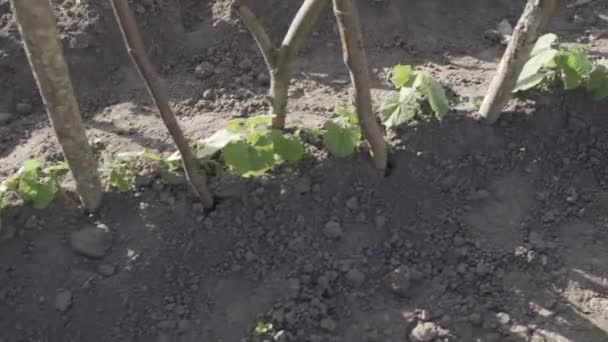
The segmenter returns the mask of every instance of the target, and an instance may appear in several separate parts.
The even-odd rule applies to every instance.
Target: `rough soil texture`
[[[102,211],[89,217],[62,199],[43,212],[21,207],[8,211],[0,251],[0,341],[257,341],[251,332],[257,322],[273,323],[267,341],[418,341],[608,342],[608,134],[607,103],[593,103],[583,94],[571,93],[512,102],[507,115],[493,128],[473,121],[468,110],[452,111],[446,123],[402,130],[392,138],[397,147],[394,171],[386,179],[374,173],[364,153],[339,161],[313,149],[291,179],[275,176],[249,181],[226,177],[212,181],[221,202],[213,213],[205,213],[185,186],[168,186],[157,180],[144,180],[136,193],[107,195]],[[264,94],[268,80],[263,62],[251,38],[228,9],[228,1],[142,0],[133,2],[151,54],[166,80],[177,115],[191,138],[206,136],[229,118],[265,111]],[[483,95],[504,46],[493,31],[503,18],[514,24],[525,1],[501,0],[360,1],[366,44],[375,79],[375,95],[388,90],[387,70],[397,63],[421,64],[450,88],[454,102]],[[85,120],[98,153],[149,148],[165,153],[174,150],[123,48],[107,1],[55,1],[62,37]],[[0,0],[0,175],[5,177],[29,157],[51,160],[61,157],[31,77],[7,0]],[[330,115],[336,102],[348,100],[348,84],[332,16],[328,10],[302,50],[291,91],[291,115],[314,125]],[[563,2],[550,28],[567,41],[588,43],[597,57],[608,52],[608,4],[598,1],[572,9]],[[271,34],[278,42],[297,6],[278,1],[257,1],[253,10],[272,26]]]

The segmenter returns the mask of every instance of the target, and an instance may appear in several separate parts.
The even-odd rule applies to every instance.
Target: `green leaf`
[[[445,116],[450,110],[449,103],[444,89],[440,83],[430,77],[427,73],[422,72],[419,73],[415,84],[422,94],[424,98],[428,101],[435,114],[436,120],[442,121]]]
[[[411,65],[398,65],[393,68],[393,75],[391,81],[397,89],[404,87],[410,87],[413,83],[416,75]]]
[[[228,121],[227,126],[228,130],[233,133],[237,133],[244,129],[249,131],[254,130],[258,128],[258,126],[265,125],[265,126],[269,125],[272,121],[272,115],[261,115],[248,118],[241,118],[235,119]]]
[[[209,157],[213,155],[225,147],[228,143],[236,141],[242,139],[242,136],[236,133],[231,132],[229,129],[220,129],[213,134],[209,137],[198,142],[197,146],[196,155],[198,159],[201,159]]]
[[[131,172],[129,172],[128,168],[124,166],[117,166],[110,169],[109,180],[109,185],[113,188],[121,192],[125,192],[130,190],[130,186],[132,178]]]
[[[418,92],[413,88],[403,87],[399,92],[395,91],[388,94],[384,99],[381,105],[380,110],[383,120],[385,126],[389,128],[396,127],[404,124],[413,120],[418,112],[420,96]]]
[[[39,161],[32,159],[33,160],[28,160],[24,162],[23,167],[23,171],[25,172],[37,170],[41,167],[41,163]]]
[[[269,323],[261,322],[262,321],[258,322],[257,323],[254,329],[254,335],[259,337],[263,336],[267,334],[273,330],[273,324]]]
[[[148,150],[145,150],[141,152],[141,157],[142,157],[149,160],[156,161],[161,161],[163,160],[162,156],[161,156],[158,154]]]
[[[566,90],[570,90],[578,88],[582,84],[583,80],[587,78],[593,70],[593,66],[585,49],[581,47],[574,47],[560,53],[554,60],[557,67],[560,71],[562,81]]]
[[[334,121],[328,121],[325,125],[325,133],[323,137],[324,143],[329,152],[338,158],[342,158],[352,154],[360,142],[361,136],[359,126],[353,127],[344,122]]]
[[[297,138],[293,137],[285,137],[281,132],[276,130],[272,130],[271,135],[273,140],[274,152],[282,160],[289,164],[294,164],[301,160],[303,156],[304,152],[304,146],[301,141]]]
[[[33,204],[34,208],[39,209],[43,209],[47,207],[52,202],[59,190],[57,183],[52,180],[53,179],[48,178],[48,179],[41,180],[38,184],[38,193],[34,200],[33,199]]]
[[[544,67],[556,57],[558,51],[554,49],[549,48],[537,52],[524,66],[518,78],[514,91],[515,92],[523,91],[531,89],[535,87],[543,81],[545,74],[540,71]]]
[[[534,49],[530,52],[532,57],[542,52],[544,52],[544,50],[551,49],[552,45],[556,42],[558,36],[552,33],[548,33],[544,35],[540,37],[539,37],[533,48]]]
[[[345,106],[336,106],[335,111],[336,114],[340,117],[345,119],[348,123],[348,124],[355,125],[359,125],[359,122],[358,117],[356,111]]]
[[[592,93],[592,97],[596,100],[601,100],[608,97],[608,70],[604,65],[598,64],[590,74],[589,78],[587,82],[587,90]]]
[[[54,165],[47,167],[42,170],[43,173],[49,175],[56,175],[56,174],[65,172],[69,171],[69,167],[67,163],[68,162],[61,162]]]
[[[36,167],[40,164],[28,163],[28,165],[24,165],[24,171],[19,180],[19,185],[18,192],[22,199],[27,202],[31,202],[36,209],[44,209],[51,203],[58,191],[58,186],[49,177],[40,178]]]
[[[223,156],[226,163],[230,168],[233,171],[246,178],[261,175],[273,167],[275,163],[273,148],[272,144],[266,145],[262,144],[253,146],[244,141],[235,141],[227,144],[223,149]]]

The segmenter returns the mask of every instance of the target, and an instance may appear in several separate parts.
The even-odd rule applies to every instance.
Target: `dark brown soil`
[[[168,186],[157,180],[146,180],[135,194],[108,193],[102,211],[87,216],[62,199],[43,212],[19,207],[6,212],[0,254],[0,341],[256,341],[251,331],[259,321],[274,325],[268,341],[421,341],[608,342],[608,130],[607,103],[595,103],[579,92],[512,101],[505,117],[492,128],[472,120],[467,110],[453,111],[443,125],[426,125],[401,131],[393,140],[396,146],[394,171],[385,179],[373,171],[364,153],[342,160],[327,158],[320,152],[306,158],[290,178],[277,174],[250,181],[227,176],[213,180],[213,189],[222,199],[215,211],[206,214],[185,186]],[[265,111],[265,68],[252,40],[228,8],[228,1],[142,0],[133,2],[150,51],[170,90],[173,106],[190,138],[205,137],[233,116]],[[375,81],[375,96],[387,91],[386,72],[398,62],[422,65],[450,88],[456,105],[462,98],[483,95],[504,46],[489,33],[505,18],[514,24],[525,1],[499,0],[422,1],[360,0],[366,43]],[[55,1],[67,57],[89,133],[101,153],[149,148],[168,153],[174,150],[125,52],[107,1]],[[25,59],[7,0],[0,0],[0,113],[6,113],[0,125],[0,176],[11,174],[27,157],[53,160],[61,157]],[[314,124],[331,115],[334,104],[348,98],[348,84],[330,8],[302,50],[291,91],[290,116]],[[608,52],[608,5],[601,1],[570,9],[564,0],[550,29],[567,41],[588,43],[596,56]],[[278,42],[297,6],[276,0],[255,2],[254,11],[272,26],[271,34]],[[95,229],[106,231],[98,258],[83,257],[79,237]],[[210,63],[210,76],[202,81],[193,72],[202,62]]]

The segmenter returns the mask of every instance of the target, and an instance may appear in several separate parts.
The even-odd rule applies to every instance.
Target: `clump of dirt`
[[[185,185],[170,186],[152,177],[139,182],[136,193],[108,193],[101,212],[86,216],[69,201],[59,200],[43,211],[17,207],[6,212],[0,258],[0,341],[259,341],[582,341],[597,342],[607,340],[607,183],[608,124],[604,115],[606,103],[595,103],[577,92],[512,101],[505,117],[493,128],[470,119],[467,111],[452,111],[443,125],[421,125],[395,133],[395,169],[388,178],[379,176],[362,153],[347,159],[332,159],[314,149],[289,177],[280,173],[252,180],[227,177],[214,178],[212,186],[221,200],[214,212],[205,212]],[[229,1],[141,1],[132,2],[150,50],[170,90],[173,106],[189,137],[207,136],[232,116],[245,116],[265,110],[266,70],[253,42],[229,10]],[[377,98],[387,92],[387,69],[398,63],[420,63],[454,92],[454,101],[483,94],[503,47],[499,41],[482,39],[504,18],[514,24],[524,1],[397,2],[361,0],[360,5]],[[108,2],[55,1],[60,30],[89,133],[100,154],[146,148],[165,153],[174,149],[123,49]],[[0,71],[3,75],[0,91],[8,95],[0,100],[0,133],[0,174],[8,174],[28,158],[55,159],[61,155],[45,117],[23,54],[7,0],[0,0]],[[290,116],[316,125],[331,114],[334,103],[348,99],[348,80],[329,9],[304,47],[290,90]],[[599,32],[606,7],[598,4],[560,10],[551,30],[568,40],[590,41],[594,54],[600,55],[608,44]],[[278,44],[296,8],[276,0],[253,3]],[[254,335],[256,325],[268,329],[263,339]]]

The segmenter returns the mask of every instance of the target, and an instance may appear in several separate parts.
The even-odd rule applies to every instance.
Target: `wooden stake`
[[[24,44],[25,50],[39,90],[47,110],[48,115],[66,160],[75,180],[78,193],[85,208],[91,211],[97,210],[102,202],[103,191],[95,159],[88,141],[66,62],[63,53],[56,26],[56,21],[49,0],[11,0],[14,12]]]
[[[373,161],[377,169],[384,171],[387,167],[387,145],[382,132],[372,108],[372,103],[370,87],[369,69],[364,48],[358,10],[351,0],[333,0],[334,13],[338,24],[343,52],[343,56],[344,62],[349,70],[355,93],[355,101],[356,109],[364,136],[366,138],[371,150]]]
[[[142,38],[133,15],[128,4],[128,0],[111,0],[113,10],[123,36],[126,47],[137,69],[156,105],[163,121],[172,138],[176,144],[180,153],[186,177],[194,191],[201,200],[204,207],[208,209],[212,208],[214,204],[213,198],[207,186],[207,178],[203,171],[198,170],[191,148],[181,129],[177,120],[170,107],[167,93],[161,83],[160,78],[146,53]]]
[[[556,0],[529,0],[520,19],[515,28],[510,41],[499,65],[495,76],[484,99],[479,112],[480,116],[485,119],[488,124],[492,124],[496,122],[500,116],[505,106],[509,100],[517,82],[518,77],[527,61],[534,46],[552,15],[556,4]]]

